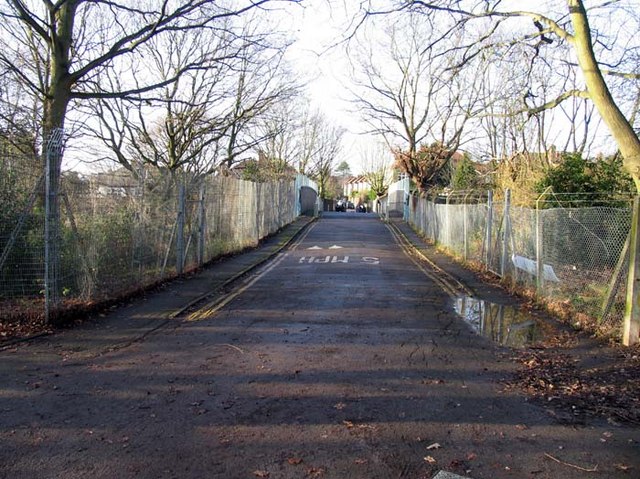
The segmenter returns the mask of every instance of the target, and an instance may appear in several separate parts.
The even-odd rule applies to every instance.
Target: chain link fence
[[[416,229],[438,245],[464,260],[474,262],[497,274],[513,286],[534,291],[552,307],[572,315],[576,321],[593,320],[610,330],[618,330],[624,317],[629,235],[631,223],[633,198],[602,194],[569,196],[551,194],[541,195],[534,208],[511,205],[508,191],[497,200],[491,192],[452,192],[445,195],[429,198],[413,196],[410,201],[407,219]]]
[[[44,219],[43,200],[45,179],[41,168],[34,169],[32,165],[33,157],[14,156],[0,156],[0,199],[2,206],[0,210],[0,287],[2,302],[0,309],[6,317],[13,318],[19,316],[19,311],[25,310],[25,303],[33,306],[41,312],[44,312]]]
[[[261,239],[293,221],[300,212],[297,184],[302,182],[308,188],[315,185],[307,180],[255,183],[227,177],[211,177],[198,181],[184,182],[144,173],[134,176],[126,170],[83,176],[73,173],[63,174],[59,192],[59,224],[55,249],[59,259],[50,295],[45,294],[45,245],[44,222],[45,186],[44,175],[35,175],[32,160],[5,157],[0,160],[0,192],[4,206],[0,213],[0,321],[43,320],[50,306],[52,317],[61,312],[124,296],[198,267],[222,255],[257,245]]]

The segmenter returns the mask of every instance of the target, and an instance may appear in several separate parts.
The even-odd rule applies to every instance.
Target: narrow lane
[[[37,347],[10,356],[16,377],[2,389],[1,477],[184,478],[431,478],[440,469],[476,478],[581,478],[585,472],[543,458],[546,451],[574,464],[597,465],[617,478],[613,463],[637,463],[637,446],[630,440],[601,441],[604,428],[567,428],[514,393],[502,391],[498,380],[514,368],[507,353],[476,334],[453,313],[451,298],[401,251],[389,229],[372,214],[340,213],[325,215],[277,259],[250,278],[221,305],[200,312],[123,349],[83,362],[38,363]],[[21,367],[36,377],[19,377]]]

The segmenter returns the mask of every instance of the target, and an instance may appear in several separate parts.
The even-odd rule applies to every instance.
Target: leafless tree
[[[326,116],[316,111],[308,116],[306,122],[303,126],[303,134],[301,152],[301,156],[304,160],[304,165],[301,165],[300,171],[308,175],[318,183],[320,197],[325,198],[328,192],[328,185],[334,169],[334,165],[342,149],[342,140],[345,130],[341,127],[331,123]]]
[[[263,34],[259,35],[253,29],[244,33],[245,37],[251,39],[245,46],[235,78],[235,94],[228,121],[229,126],[225,133],[226,146],[224,162],[229,169],[238,157],[270,140],[275,132],[263,127],[279,110],[292,102],[299,93],[301,86],[292,74],[284,60],[284,53],[288,45],[282,38],[278,43]]]
[[[157,78],[170,78],[196,57],[207,58],[212,66],[186,72],[172,83],[158,89],[152,98],[133,100],[127,98],[103,99],[93,102],[93,115],[101,121],[91,131],[114,152],[119,163],[135,173],[134,163],[153,166],[173,173],[181,171],[193,178],[212,173],[223,167],[229,170],[239,156],[267,139],[269,135],[260,133],[256,125],[276,104],[290,99],[298,91],[295,82],[284,78],[282,58],[287,43],[279,43],[266,32],[259,32],[249,24],[245,24],[239,32],[231,34],[231,26],[225,27],[222,32],[213,30],[183,31],[162,39],[155,39],[145,46],[145,72]],[[114,85],[121,80],[115,75],[109,79]]]
[[[197,31],[188,29],[163,38],[154,38],[140,49],[144,53],[143,66],[147,75],[160,79],[172,78],[176,72],[197,57],[215,59],[210,68],[187,71],[170,83],[157,89],[150,98],[104,98],[94,99],[86,106],[96,121],[86,124],[92,136],[100,139],[115,156],[117,161],[134,174],[144,166],[152,166],[174,174],[178,169],[197,173],[212,168],[211,162],[214,157],[210,152],[224,135],[225,119],[217,115],[225,98],[229,96],[220,88],[225,79],[226,64],[234,60],[239,51],[225,35],[221,37],[211,30]],[[109,83],[114,91],[126,88],[121,75],[107,74],[104,81]],[[137,81],[125,77],[124,81]]]
[[[265,140],[259,145],[259,154],[280,173],[287,171],[298,171],[304,140],[303,127],[307,116],[308,106],[303,99],[299,98],[294,101],[280,103],[262,118],[259,128],[260,134]]]
[[[588,9],[582,0],[566,0],[558,11],[511,10],[500,1],[479,2],[465,1],[431,1],[413,0],[387,2],[389,10],[396,12],[422,12],[429,19],[435,14],[444,21],[455,20],[455,30],[464,35],[465,41],[462,58],[458,65],[461,69],[488,50],[497,46],[526,45],[533,54],[524,58],[530,72],[540,63],[551,63],[552,51],[570,53],[563,58],[557,57],[561,65],[579,70],[582,79],[580,85],[559,91],[552,97],[541,101],[533,91],[533,96],[522,95],[532,101],[522,105],[521,111],[531,117],[558,106],[572,98],[585,98],[593,102],[623,156],[625,165],[640,192],[640,140],[624,111],[625,100],[618,90],[610,89],[613,79],[636,83],[640,76],[636,66],[639,47],[637,5],[633,1],[617,0],[596,5]],[[383,12],[374,1],[362,2],[364,18]],[[596,22],[600,28],[593,28],[590,22]],[[615,98],[611,91],[618,93]]]
[[[387,145],[383,143],[378,143],[363,152],[364,164],[363,175],[370,186],[371,191],[379,198],[383,196],[387,193],[389,187],[394,180],[391,153]]]
[[[185,73],[212,66],[209,58],[197,57],[188,61],[168,79],[137,75],[136,68],[144,46],[152,40],[174,35],[180,31],[191,30],[224,29],[226,19],[237,18],[276,2],[294,3],[300,0],[242,0],[235,2],[212,2],[205,0],[171,2],[156,0],[141,3],[133,0],[108,1],[104,0],[7,0],[0,8],[0,34],[4,40],[4,47],[0,52],[0,65],[39,100],[41,105],[42,131],[41,138],[48,138],[53,130],[64,130],[69,108],[78,102],[94,98],[139,98],[161,87],[169,85]],[[105,73],[115,70],[138,80],[137,85],[121,82],[123,89],[111,89],[115,85],[105,79]],[[50,175],[55,183],[60,175],[61,151],[51,168]]]
[[[32,104],[24,100],[24,91],[19,84],[12,80],[6,73],[0,73],[0,145],[2,154],[18,154],[33,157],[37,154],[36,138],[34,133],[39,123],[39,117]]]
[[[422,161],[427,157],[416,155],[421,144],[438,142],[447,151],[455,152],[464,140],[465,127],[478,110],[480,89],[476,88],[477,72],[461,71],[456,64],[458,39],[448,35],[446,30],[424,21],[423,15],[389,13],[384,19],[389,22],[382,43],[362,42],[366,46],[354,61],[355,77],[357,88],[354,93],[359,111],[371,129],[368,133],[380,134],[393,149],[400,148],[411,161]],[[480,69],[484,64],[477,64]]]

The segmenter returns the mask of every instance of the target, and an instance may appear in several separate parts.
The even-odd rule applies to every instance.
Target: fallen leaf
[[[270,474],[269,473],[268,471],[261,470],[257,470],[252,473],[257,477],[262,478],[268,478]]]
[[[436,442],[426,447],[427,450],[431,450],[440,449],[442,446],[438,443]]]
[[[623,464],[619,463],[621,464],[615,464],[614,467],[618,470],[625,472],[627,472],[632,469],[630,466]]]
[[[307,471],[307,476],[310,477],[318,477],[324,474],[325,470],[322,468],[309,468]]]
[[[361,459],[359,458],[354,460],[354,463],[357,464],[361,465],[362,464],[366,464],[368,461],[365,459]]]
[[[344,409],[346,406],[346,404],[341,402],[340,402],[334,405],[334,407],[335,409],[340,410]]]
[[[467,460],[469,461],[473,460],[477,458],[477,454],[473,453],[469,453],[467,456]]]
[[[295,457],[291,457],[287,459],[287,462],[292,465],[297,465],[303,462],[303,459],[301,458]]]
[[[423,458],[425,461],[431,464],[435,464],[437,462],[436,459],[431,456],[427,456]]]
[[[346,420],[344,420],[343,423],[349,429],[354,427],[354,423],[350,421]]]

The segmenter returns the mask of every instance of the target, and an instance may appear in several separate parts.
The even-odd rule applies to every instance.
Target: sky
[[[336,162],[336,166],[343,161],[348,161],[353,175],[362,173],[365,166],[363,156],[378,144],[380,140],[361,133],[365,128],[357,114],[352,111],[354,107],[348,100],[351,67],[343,40],[357,11],[358,3],[352,0],[330,2],[319,0],[308,2],[304,7],[292,9],[290,21],[293,25],[297,40],[288,53],[288,58],[293,68],[309,81],[307,88],[307,95],[313,107],[320,109],[333,124],[341,126],[346,130],[343,140],[343,152]]]

